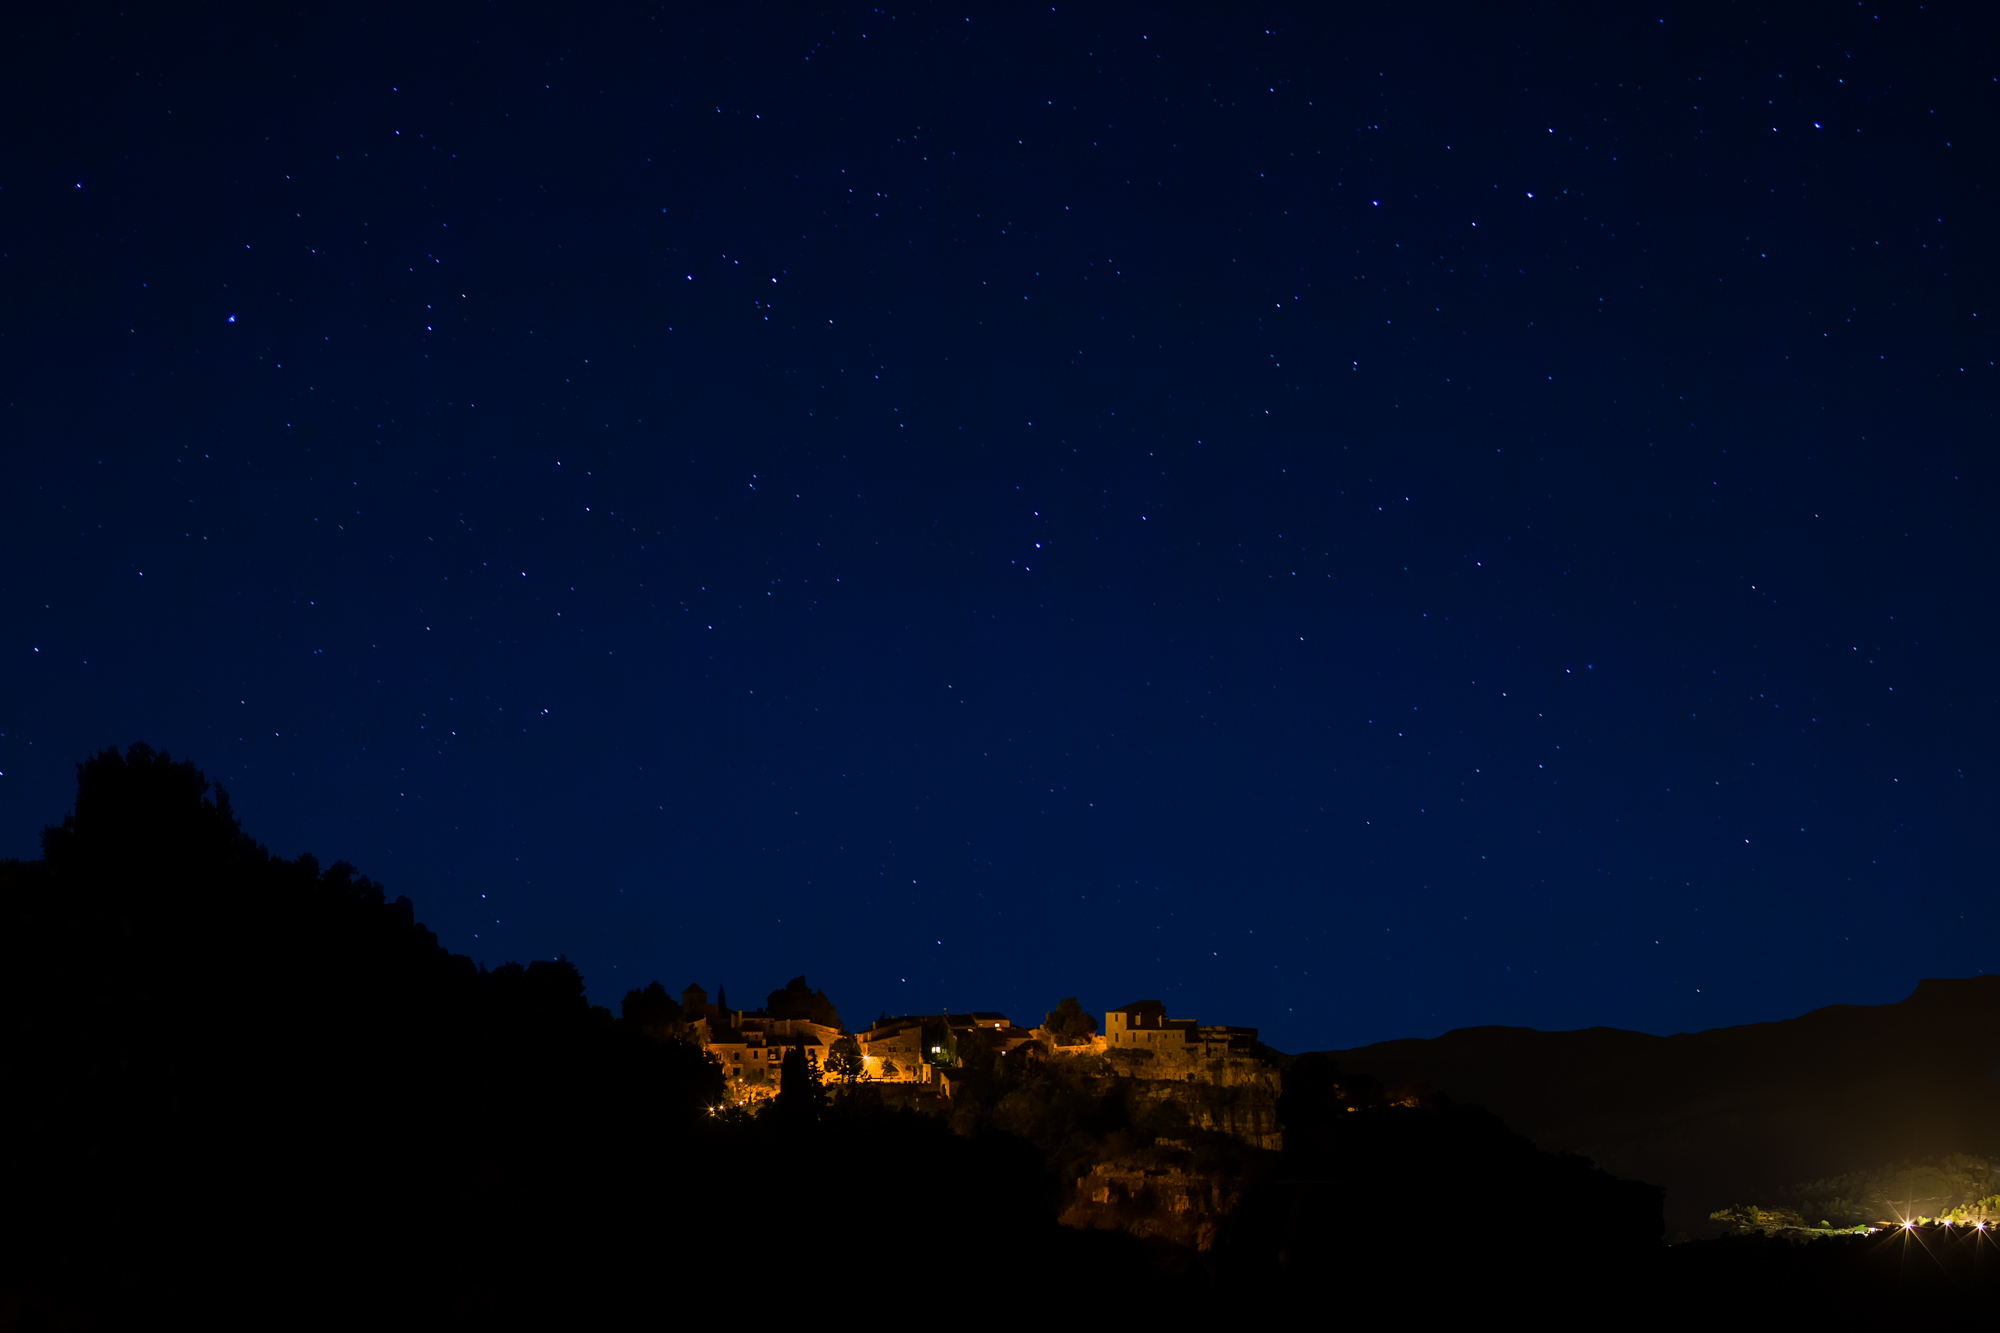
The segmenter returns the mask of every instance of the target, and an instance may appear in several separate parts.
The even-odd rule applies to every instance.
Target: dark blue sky
[[[2000,970],[1993,874],[1994,145],[2000,59],[1981,6],[1363,11],[947,8],[453,16],[363,11],[51,20],[7,52],[0,175],[0,853],[32,857],[87,752],[140,739],[203,766],[273,852],[350,859],[481,962],[567,954],[604,1004],[645,981],[724,983],[745,1004],[803,971],[857,1024],[880,1011],[995,1008],[1028,1022],[1069,993],[1096,1009],[1144,995],[1300,1050],[1490,1023],[1686,1030],[1902,997],[1919,977]]]

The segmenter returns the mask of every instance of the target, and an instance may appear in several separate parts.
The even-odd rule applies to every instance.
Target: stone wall
[[[1282,1149],[1282,1136],[1276,1119],[1276,1103],[1282,1087],[1281,1070],[1256,1056],[1188,1054],[1114,1048],[1104,1054],[1107,1065],[1116,1076],[1134,1079],[1142,1096],[1178,1104],[1187,1112],[1192,1127],[1231,1135],[1253,1146],[1274,1151]]]
[[[1142,1081],[1134,1090],[1149,1099],[1177,1104],[1186,1114],[1190,1128],[1226,1134],[1258,1149],[1282,1151],[1282,1134],[1277,1121],[1276,1103],[1279,1090],[1277,1071],[1272,1070],[1268,1079],[1224,1085],[1202,1082]]]
[[[1196,1173],[1156,1153],[1095,1164],[1089,1175],[1079,1179],[1074,1199],[1058,1219],[1062,1224],[1081,1229],[1118,1229],[1145,1239],[1158,1239],[1204,1251],[1212,1247],[1223,1220],[1240,1202],[1236,1185],[1213,1175]]]

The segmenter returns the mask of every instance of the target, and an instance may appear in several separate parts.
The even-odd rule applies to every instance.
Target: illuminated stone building
[[[718,1058],[739,1099],[753,1100],[777,1093],[784,1056],[794,1047],[803,1048],[808,1065],[823,1069],[827,1050],[833,1038],[826,1035],[827,1030],[803,1020],[771,1020],[755,1015],[739,1015],[737,1026],[708,1026],[703,1034],[703,1047]]]
[[[1257,1029],[1170,1018],[1162,1002],[1142,999],[1104,1013],[1104,1031],[1087,1041],[1064,1045],[1051,1032],[1014,1026],[1003,1013],[988,1011],[885,1017],[854,1037],[862,1057],[862,1079],[873,1082],[932,1084],[959,1063],[961,1043],[975,1031],[1000,1055],[1031,1044],[1056,1056],[1104,1056],[1111,1075],[1227,1088],[1271,1085],[1275,1096],[1275,1067],[1257,1042]],[[721,1063],[734,1101],[755,1101],[777,1094],[784,1055],[796,1045],[813,1068],[825,1070],[829,1048],[846,1033],[838,1026],[801,1018],[772,1018],[767,1012],[730,1009],[720,988],[713,1004],[702,987],[692,984],[683,992],[683,1013],[688,1032]]]
[[[1104,1052],[1147,1051],[1168,1062],[1183,1063],[1252,1053],[1258,1041],[1256,1028],[1198,1024],[1194,1019],[1169,1019],[1162,1001],[1137,1001],[1105,1013]]]
[[[909,1082],[926,1082],[936,1056],[930,1048],[943,1045],[943,1033],[927,1026],[928,1020],[919,1016],[881,1020],[856,1037],[863,1056],[864,1076],[872,1081]]]
[[[763,1011],[728,1010],[723,989],[718,989],[718,1003],[708,1004],[704,989],[692,983],[683,993],[683,1013],[691,1034],[702,1047],[718,1059],[729,1082],[733,1100],[752,1101],[776,1095],[783,1059],[792,1047],[801,1047],[810,1066],[823,1069],[828,1048],[842,1034],[839,1027],[797,1018],[772,1018]]]
[[[1282,1077],[1273,1053],[1259,1044],[1255,1028],[1200,1024],[1193,1020],[1170,1018],[1160,1001],[1137,1001],[1105,1013],[1105,1032],[1087,1049],[1103,1056],[1112,1075],[1147,1081],[1147,1096],[1181,1104],[1195,1127],[1233,1135],[1259,1147],[1276,1150],[1283,1146],[1275,1112]]]
[[[1005,1052],[1035,1038],[1035,1031],[1013,1026],[1005,1015],[987,1010],[958,1014],[913,1015],[881,1020],[857,1037],[864,1059],[864,1073],[868,1079],[895,1082],[930,1082],[934,1069],[956,1064],[960,1037],[975,1028],[989,1034],[999,1051]]]

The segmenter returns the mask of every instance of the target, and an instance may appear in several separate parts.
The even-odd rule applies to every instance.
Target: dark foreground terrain
[[[1064,1061],[997,1062],[957,1080],[985,1111],[948,1117],[890,1108],[870,1089],[831,1092],[801,1078],[755,1119],[719,1112],[721,1072],[702,1052],[649,1025],[639,991],[620,1018],[586,1003],[581,975],[564,961],[485,969],[442,949],[412,910],[345,864],[275,858],[240,832],[226,799],[190,765],[138,746],[81,764],[75,812],[45,832],[40,860],[0,862],[0,1099],[6,1130],[0,1168],[0,1328],[389,1323],[455,1327],[586,1327],[841,1314],[967,1323],[1121,1321],[1146,1312],[1204,1321],[1259,1310],[1318,1323],[1466,1311],[1561,1311],[1639,1322],[1772,1310],[1957,1309],[1992,1296],[1991,1247],[1961,1235],[1922,1234],[1798,1246],[1752,1239],[1663,1248],[1659,1190],[1536,1148],[1487,1111],[1437,1096],[1400,1106],[1323,1054],[1291,1061],[1278,1108],[1282,1153],[1194,1132],[1107,1082],[1066,1074]],[[1057,1225],[1090,1161],[1174,1152],[1228,1187],[1234,1204],[1206,1250]]]

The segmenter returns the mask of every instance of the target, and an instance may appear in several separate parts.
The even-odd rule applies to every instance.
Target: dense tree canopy
[[[826,1026],[838,1028],[840,1024],[836,1008],[822,991],[809,988],[804,975],[793,977],[782,989],[771,992],[767,998],[766,1011],[773,1018],[802,1019]]]
[[[655,981],[645,987],[627,990],[621,1004],[621,1020],[653,1040],[668,1040],[677,1038],[685,1034],[686,1020],[681,1000],[669,994],[661,982]]]
[[[1046,1014],[1043,1026],[1056,1040],[1059,1045],[1087,1044],[1097,1031],[1097,1021],[1095,1015],[1083,1009],[1078,999],[1072,996],[1063,998],[1054,1009]]]
[[[829,1048],[826,1063],[827,1076],[838,1078],[843,1082],[851,1082],[861,1074],[864,1068],[864,1059],[858,1042],[852,1036],[844,1035],[835,1040]]]

